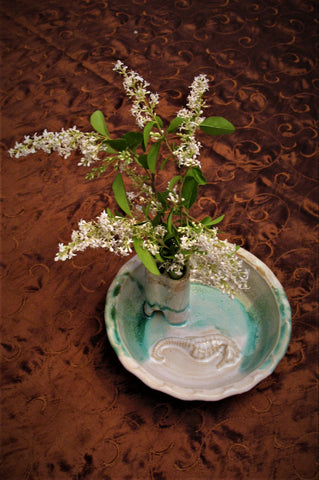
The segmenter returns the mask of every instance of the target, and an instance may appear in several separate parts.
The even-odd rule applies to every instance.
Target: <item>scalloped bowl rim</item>
[[[143,364],[138,362],[133,358],[128,356],[118,338],[118,332],[114,323],[110,318],[109,311],[112,293],[117,284],[117,277],[133,269],[141,263],[136,255],[123,265],[109,287],[106,300],[105,311],[105,319],[108,338],[120,361],[125,368],[137,377],[145,384],[151,388],[165,393],[182,400],[194,400],[217,401],[230,396],[247,392],[272,373],[286,352],[290,341],[291,333],[291,309],[285,292],[281,284],[269,267],[251,253],[241,247],[236,254],[247,263],[263,277],[270,289],[277,291],[276,300],[280,317],[280,327],[277,342],[269,356],[254,370],[234,383],[226,386],[215,388],[197,388],[177,386],[161,380],[144,368]],[[278,298],[280,298],[280,306]]]

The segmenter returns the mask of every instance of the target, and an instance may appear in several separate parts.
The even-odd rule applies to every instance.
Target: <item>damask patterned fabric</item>
[[[1,423],[2,458],[0,472],[2,480],[166,480],[197,479],[308,480],[318,478],[317,306],[318,136],[318,3],[314,0],[68,0],[1,0],[2,70],[2,222]],[[248,392],[216,402],[182,401],[150,389],[123,368],[107,339],[103,316],[107,288],[125,260],[102,251],[87,251],[68,262],[54,262],[58,243],[68,241],[79,220],[93,218],[106,208],[115,206],[111,188],[112,174],[92,182],[84,181],[84,169],[77,167],[78,158],[74,155],[65,160],[53,153],[11,159],[7,152],[17,140],[46,128],[55,131],[75,125],[89,132],[89,115],[96,109],[103,110],[113,136],[135,127],[119,79],[111,67],[119,58],[143,76],[161,96],[160,114],[167,121],[184,105],[189,85],[196,74],[207,73],[211,84],[207,114],[227,117],[236,127],[234,135],[202,139],[202,163],[209,183],[201,189],[201,197],[194,210],[194,215],[226,215],[223,227],[230,239],[245,247],[269,266],[283,284],[292,308],[293,331],[288,351],[272,375]]]

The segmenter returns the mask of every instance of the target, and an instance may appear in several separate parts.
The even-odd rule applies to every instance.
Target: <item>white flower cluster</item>
[[[167,260],[160,265],[168,272],[181,276],[190,261],[192,273],[196,280],[216,287],[232,297],[235,289],[243,289],[247,288],[248,273],[242,269],[241,261],[236,254],[236,246],[226,241],[219,240],[216,229],[205,230],[197,225],[195,229],[191,225],[186,227],[179,227],[178,230],[181,235],[179,249],[174,256],[174,260]],[[61,243],[55,260],[63,260],[70,259],[80,252],[89,247],[94,248],[103,248],[118,255],[126,256],[133,252],[133,239],[137,238],[143,241],[143,248],[149,251],[154,256],[160,253],[160,246],[164,244],[164,239],[167,232],[163,225],[153,226],[151,222],[137,223],[135,219],[109,215],[105,210],[94,222],[79,221],[78,231],[73,231],[70,243],[65,245]]]
[[[164,244],[164,238],[167,232],[166,228],[162,225],[157,225],[159,226],[154,227],[151,222],[145,222],[139,226],[139,230],[135,229],[135,233],[138,237],[143,239],[143,247],[147,250],[154,256],[160,253],[160,246]]]
[[[99,160],[98,156],[100,151],[103,151],[103,146],[99,135],[94,132],[84,133],[80,131],[75,127],[66,130],[62,129],[60,132],[50,132],[45,129],[41,135],[35,133],[33,137],[25,136],[22,143],[16,143],[14,147],[9,150],[10,156],[16,158],[23,157],[41,150],[47,153],[57,152],[61,156],[68,158],[72,151],[79,150],[83,156],[78,164],[88,166]]]
[[[197,225],[195,229],[191,226],[185,227],[180,227],[178,230],[181,235],[180,240],[180,252],[175,256],[174,261],[168,266],[168,270],[180,276],[189,259],[193,278],[205,284],[209,284],[232,296],[236,289],[247,289],[248,271],[242,269],[242,262],[236,254],[236,246],[226,240],[220,240],[216,229],[207,230]]]
[[[143,245],[152,255],[156,255],[159,251],[159,244],[163,243],[163,239],[167,232],[164,226],[161,225],[154,227],[151,222],[137,223],[137,219],[111,215],[104,211],[94,221],[88,222],[81,220],[78,225],[78,230],[72,232],[71,242],[67,244],[60,243],[58,252],[55,258],[56,261],[70,259],[87,248],[102,248],[118,255],[126,256],[133,252],[133,238],[137,238],[143,240]]]
[[[143,207],[147,208],[149,214],[154,216],[162,208],[162,204],[157,200],[152,189],[150,185],[148,185],[141,180],[141,176],[137,175],[132,175],[133,182],[135,182],[136,191],[132,191],[126,192],[127,198],[129,202],[132,211],[138,214],[143,212]],[[132,168],[131,171],[132,174]]]
[[[126,174],[129,178],[132,191],[127,192],[120,187],[115,192],[116,200],[120,203],[125,194],[134,217],[127,218],[104,211],[93,221],[88,222],[81,220],[78,225],[78,230],[72,232],[70,244],[60,244],[55,259],[60,260],[70,259],[87,248],[102,248],[119,255],[125,256],[132,253],[137,244],[150,253],[159,263],[159,270],[168,272],[173,276],[181,277],[189,265],[196,280],[217,287],[231,296],[235,290],[247,288],[248,273],[242,269],[242,264],[236,253],[236,246],[228,242],[219,239],[216,228],[209,229],[201,223],[193,222],[183,206],[181,174],[173,178],[164,192],[157,192],[154,171],[146,168],[146,175],[141,175],[134,162],[144,164],[135,149],[128,147],[120,151],[110,150],[105,141],[105,136],[95,132],[84,133],[75,127],[59,132],[50,132],[46,130],[40,135],[36,133],[33,137],[25,136],[24,141],[16,144],[9,152],[11,156],[17,158],[31,154],[41,150],[49,154],[55,152],[67,159],[74,150],[79,150],[81,154],[79,165],[88,166],[103,159],[102,167],[92,169],[93,175],[102,173],[113,162],[114,169]],[[149,85],[138,73],[129,70],[121,61],[117,61],[113,69],[122,75],[124,88],[133,105],[132,113],[141,129],[150,121],[154,122],[144,134],[144,141],[147,132],[152,140],[158,141],[158,147],[164,141],[169,152],[168,160],[173,155],[179,167],[200,167],[199,155],[201,145],[195,138],[195,133],[205,119],[202,112],[206,105],[203,96],[208,89],[208,78],[203,74],[196,76],[191,84],[186,106],[178,112],[178,117],[182,119],[177,134],[180,140],[179,146],[170,148],[160,119],[155,115],[155,108],[159,100],[158,94],[151,93],[148,89]],[[173,214],[176,219],[176,225],[172,226]],[[151,155],[147,157],[147,167],[149,160],[154,160]],[[99,158],[106,152],[106,159]]]
[[[178,205],[180,201],[180,198],[177,190],[177,186],[176,184],[168,194],[167,199],[169,201],[175,205]]]
[[[220,240],[217,236],[211,237],[203,233],[198,237],[196,250],[190,260],[192,275],[199,281],[205,284],[209,284],[219,289],[233,298],[235,290],[248,288],[248,271],[242,269],[242,262],[236,254],[237,247],[226,240]]]
[[[201,106],[203,106],[202,101],[203,103],[202,97],[205,92],[209,90],[209,80],[205,74],[201,74],[196,76],[193,81],[190,88],[190,93],[187,100],[187,106],[190,111],[197,114],[201,114]]]
[[[96,248],[103,248],[118,255],[126,256],[132,253],[132,236],[135,220],[127,218],[110,216],[107,212],[103,211],[99,217],[93,222],[86,222],[82,220],[79,222],[77,231],[73,231],[70,243],[65,245],[61,243],[59,245],[59,250],[55,258],[56,261],[70,259],[75,256],[77,252],[84,251],[87,247]]]
[[[173,273],[177,277],[181,277],[183,274],[187,265],[186,257],[183,253],[179,252],[180,253],[176,253],[174,257],[174,261],[170,262],[166,261],[163,265],[165,271]]]
[[[118,166],[118,168],[121,173],[126,172],[130,172],[131,168],[132,169],[131,165],[133,161],[132,157],[130,153],[127,149],[117,153],[117,157],[119,161],[117,164]]]
[[[189,168],[194,167],[201,167],[200,161],[198,158],[201,146],[200,142],[196,141],[194,137],[187,135],[183,135],[184,139],[183,143],[177,148],[174,152],[178,160],[178,163],[180,167],[184,166]]]
[[[144,127],[146,123],[154,119],[154,109],[159,101],[159,96],[157,93],[153,93],[148,90],[149,84],[136,72],[132,70],[128,72],[128,67],[123,64],[119,59],[115,64],[115,65],[113,70],[124,76],[123,85],[124,89],[131,100],[133,104],[131,111],[132,115],[136,118],[137,123],[140,128]]]
[[[198,158],[200,151],[201,144],[195,138],[195,133],[200,124],[206,119],[202,116],[205,103],[202,97],[205,92],[209,90],[209,84],[207,76],[201,73],[199,76],[195,77],[190,89],[190,93],[187,100],[187,108],[184,108],[178,112],[178,116],[182,118],[184,122],[179,126],[181,140],[181,144],[174,152],[178,160],[179,166],[194,167],[201,166],[200,162]]]

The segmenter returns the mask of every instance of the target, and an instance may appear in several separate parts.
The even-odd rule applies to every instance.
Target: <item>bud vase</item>
[[[160,312],[170,325],[181,325],[186,323],[189,316],[190,292],[190,273],[188,268],[186,272],[180,279],[173,279],[166,273],[159,275],[155,275],[146,270],[145,293],[144,312],[147,317],[151,317],[156,312]]]

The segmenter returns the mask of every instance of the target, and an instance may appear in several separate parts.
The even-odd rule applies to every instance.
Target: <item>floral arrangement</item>
[[[92,168],[85,178],[92,179],[98,177],[111,167],[116,173],[112,187],[120,212],[112,212],[109,208],[93,221],[79,221],[78,230],[73,231],[70,244],[60,244],[55,260],[67,260],[89,247],[96,248],[100,247],[123,256],[131,254],[134,250],[147,269],[156,276],[165,273],[176,279],[182,277],[189,265],[199,279],[206,281],[232,296],[235,289],[247,289],[248,272],[242,269],[241,261],[236,254],[238,248],[233,244],[219,238],[216,226],[225,216],[214,219],[208,216],[199,221],[191,216],[190,210],[197,198],[199,187],[206,184],[199,157],[201,145],[194,135],[199,130],[210,135],[228,134],[234,132],[234,126],[222,117],[203,117],[205,105],[204,95],[208,90],[208,77],[203,74],[196,76],[191,84],[186,107],[181,109],[173,120],[166,127],[155,109],[159,102],[159,94],[148,91],[149,85],[138,73],[131,71],[119,59],[113,69],[123,77],[124,90],[132,102],[132,113],[140,130],[127,132],[119,138],[112,140],[102,112],[98,110],[91,115],[92,132],[81,132],[75,127],[57,132],[44,131],[41,135],[25,136],[23,143],[17,143],[9,152],[11,156],[20,157],[42,150],[49,154],[55,151],[66,159],[74,151],[79,150],[82,156],[79,165]],[[159,189],[158,176],[168,163],[174,166],[174,174],[163,191]]]

